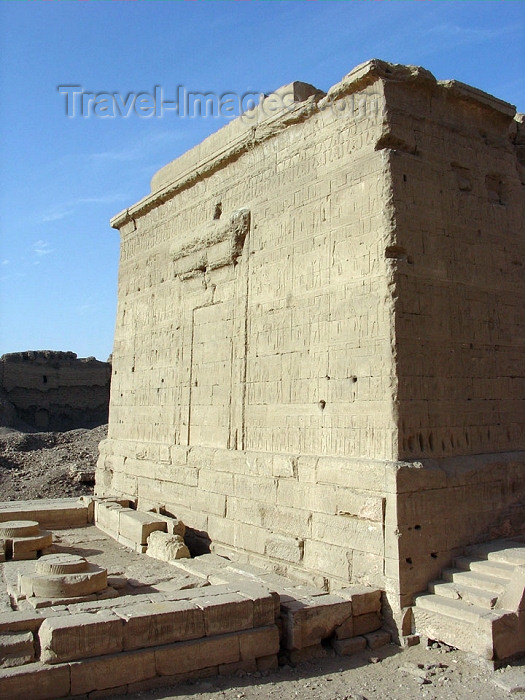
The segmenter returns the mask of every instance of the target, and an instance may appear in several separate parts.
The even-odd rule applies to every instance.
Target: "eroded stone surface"
[[[156,509],[182,517],[195,541],[190,548],[248,559],[323,589],[352,582],[385,590],[393,624],[462,547],[474,541],[523,533],[525,415],[519,401],[523,376],[518,328],[524,325],[525,296],[523,215],[523,120],[511,105],[455,81],[438,81],[425,69],[372,60],[354,69],[325,95],[313,87],[283,86],[247,118],[235,120],[154,175],[150,194],[112,219],[121,241],[110,438],[103,443],[97,470],[97,494],[128,496],[142,510]]]
[[[13,520],[0,523],[0,538],[4,539],[21,538],[21,537],[34,536],[39,534],[40,528],[38,521],[24,520]]]

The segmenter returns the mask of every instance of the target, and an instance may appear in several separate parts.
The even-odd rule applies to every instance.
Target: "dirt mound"
[[[6,428],[0,428],[0,501],[4,501],[63,497],[89,494],[93,492],[95,467],[98,456],[98,445],[107,435],[107,424],[93,429],[77,429],[65,432],[23,432]]]

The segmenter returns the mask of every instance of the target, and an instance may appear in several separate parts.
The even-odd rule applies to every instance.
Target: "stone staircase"
[[[507,659],[525,652],[525,547],[523,543],[505,540],[497,540],[467,548],[464,556],[455,559],[454,567],[443,571],[441,580],[431,582],[427,593],[418,596],[413,609],[416,632],[423,636],[475,654],[498,664]]]

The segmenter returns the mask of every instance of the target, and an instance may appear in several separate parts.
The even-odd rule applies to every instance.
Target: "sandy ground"
[[[312,663],[303,663],[294,667],[284,666],[273,672],[249,674],[239,677],[213,677],[171,688],[137,694],[129,697],[156,700],[172,698],[190,698],[194,700],[233,700],[239,698],[250,700],[260,700],[267,698],[278,700],[452,700],[501,700],[512,697],[525,697],[522,693],[515,694],[498,687],[495,682],[509,682],[511,673],[520,677],[525,690],[525,665],[493,672],[476,665],[463,652],[429,648],[421,645],[402,650],[392,644],[372,652],[368,651],[349,657],[328,657]]]
[[[95,466],[98,455],[98,444],[107,436],[107,426],[100,426],[93,429],[80,429],[64,432],[23,432],[6,428],[0,428],[0,501],[27,500],[42,498],[56,498],[89,494],[93,492]]]

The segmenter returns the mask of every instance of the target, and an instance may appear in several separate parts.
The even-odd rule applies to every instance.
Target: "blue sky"
[[[1,175],[0,230],[0,354],[31,349],[71,350],[82,356],[108,357],[112,348],[116,304],[119,236],[109,225],[110,217],[148,193],[152,174],[222,125],[218,118],[182,118],[169,111],[162,116],[139,117],[133,109],[128,117],[77,116],[68,118],[60,85],[78,85],[92,93],[150,93],[159,85],[169,98],[180,84],[188,90],[208,92],[268,92],[295,79],[310,82],[325,91],[359,63],[374,57],[400,63],[423,65],[439,79],[455,78],[492,93],[525,111],[525,3],[521,0],[355,0],[349,3],[326,0],[164,1],[160,0],[11,2],[0,0],[0,161]]]

